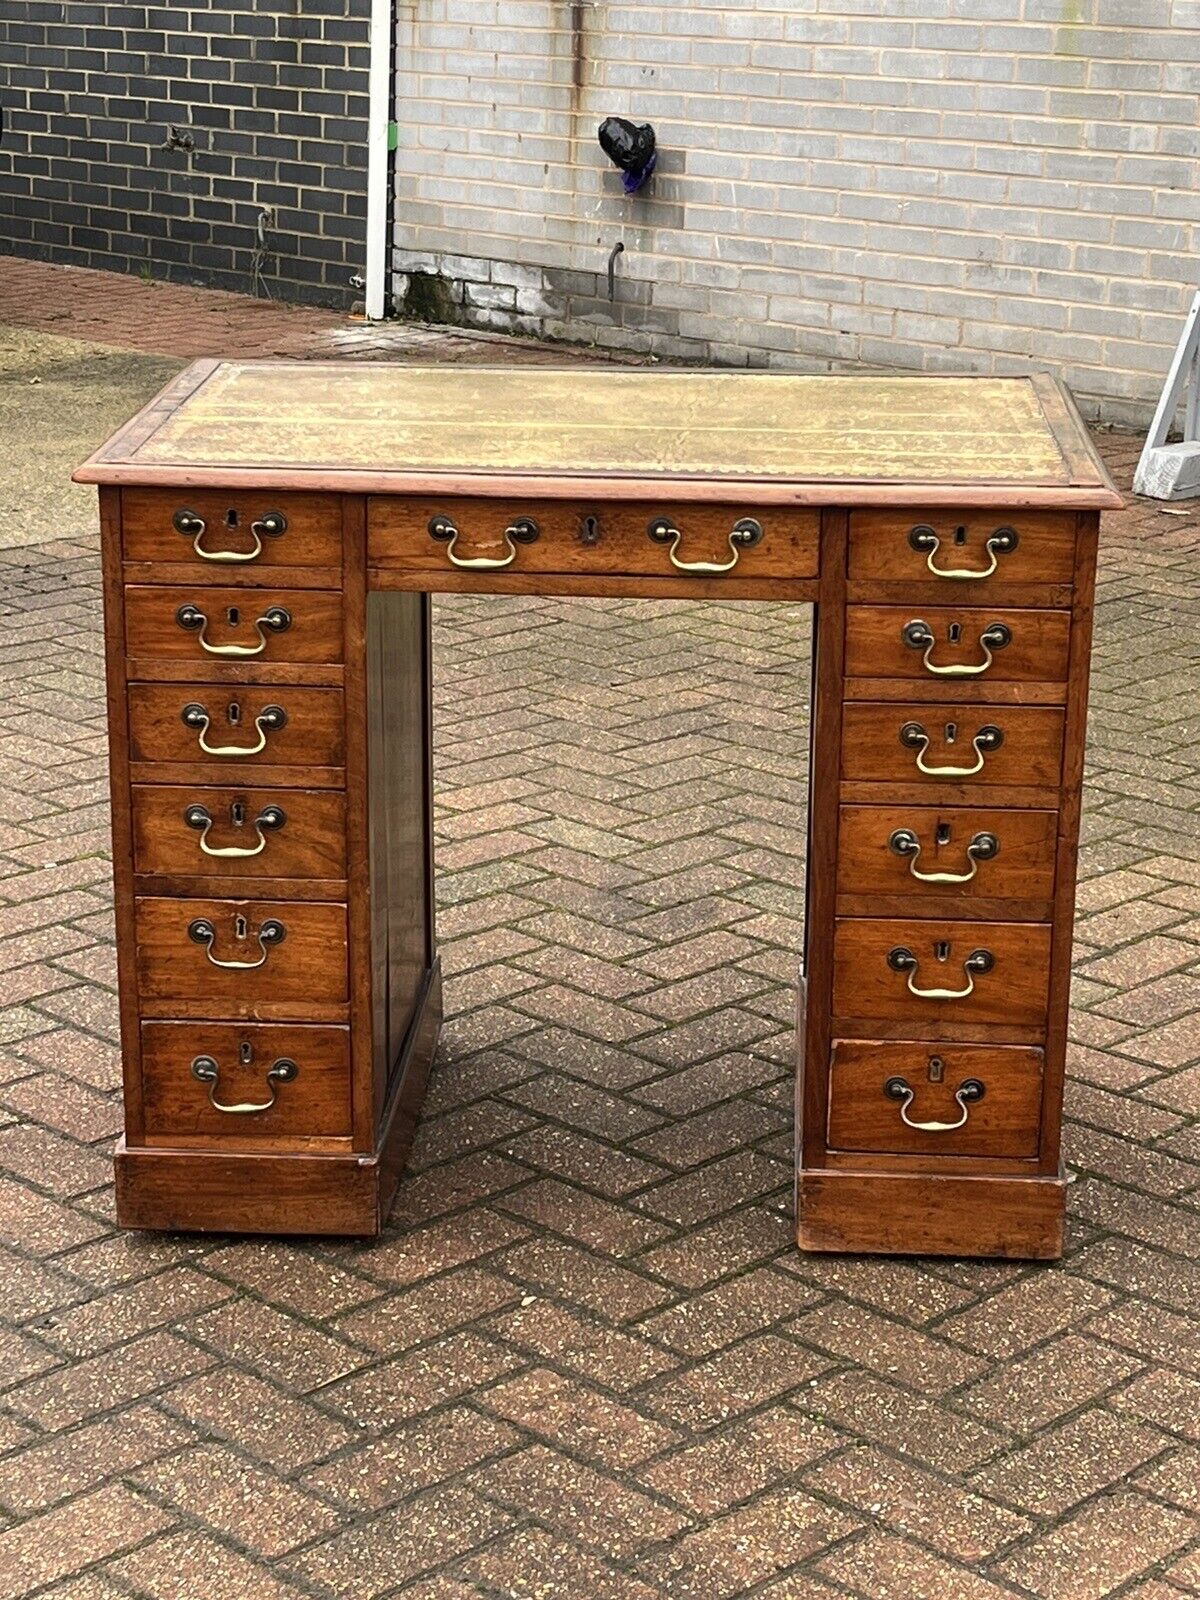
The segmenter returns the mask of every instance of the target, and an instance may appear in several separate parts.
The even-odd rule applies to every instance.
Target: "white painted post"
[[[392,0],[372,0],[370,27],[366,257],[365,313],[369,320],[380,320],[384,315],[388,264],[387,260],[388,174],[388,138],[393,109],[391,105]]]

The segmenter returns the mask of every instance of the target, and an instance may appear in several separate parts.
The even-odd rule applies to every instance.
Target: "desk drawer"
[[[344,762],[343,695],[339,689],[269,685],[263,686],[137,683],[129,685],[130,759],[134,762],[215,764],[232,770],[259,766],[340,767]]]
[[[213,665],[248,664],[268,670],[272,664],[335,664],[343,660],[342,595],[337,591],[260,588],[138,586],[125,589],[126,654],[133,659],[157,658],[193,662],[198,673]]]
[[[898,678],[940,683],[1051,683],[1065,685],[1068,674],[1071,613],[1064,611],[913,605],[903,607],[854,605],[848,608],[845,671],[849,677]]]
[[[838,886],[839,894],[907,896],[915,906],[934,897],[1048,902],[1054,887],[1058,818],[1057,811],[945,807],[845,805],[839,813]]]
[[[343,1027],[182,1022],[147,1022],[141,1028],[143,1099],[146,1135],[149,1140],[202,1139],[223,1144],[255,1142],[275,1138],[346,1138],[351,1133],[350,1032]]]
[[[905,919],[839,919],[835,930],[833,1012],[837,1018],[895,1020],[911,1024],[916,1038],[930,1028],[936,1036],[941,1025],[985,1023],[1025,1027],[1043,1027],[1048,999],[1051,929],[1048,924],[971,922]]]
[[[341,792],[321,790],[154,785],[136,784],[132,790],[135,872],[144,874],[255,878],[343,879],[346,873],[345,800]]]
[[[659,576],[697,575],[719,581],[720,576],[802,578],[817,576],[819,516],[816,511],[764,506],[617,502],[520,501],[473,498],[378,497],[368,503],[368,546],[370,566],[441,572],[451,571]]]
[[[257,566],[325,567],[342,568],[342,504],[337,496],[305,493],[279,494],[268,491],[174,489],[129,489],[122,492],[122,550],[125,561],[149,563],[179,563],[195,567],[197,581],[227,583],[231,573]]]
[[[1004,584],[1073,584],[1076,537],[1075,514],[1068,512],[936,510],[860,510],[850,514],[848,575],[851,581],[900,581],[946,592],[966,603],[970,594],[1003,589]]]
[[[847,702],[843,712],[842,777],[849,781],[873,781],[928,785],[951,784],[979,788],[995,785],[1057,788],[1060,782],[1065,717],[1061,709],[958,704]]]
[[[138,983],[144,1002],[212,1001],[214,1005],[293,1001],[315,1005],[344,1003],[347,999],[347,912],[343,904],[141,897],[135,903]]]
[[[1043,1051],[1031,1047],[835,1040],[829,1079],[827,1140],[830,1150],[1027,1159],[1037,1155],[1041,1115]]]

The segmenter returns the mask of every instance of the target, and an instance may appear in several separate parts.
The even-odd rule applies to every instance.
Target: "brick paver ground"
[[[499,1600],[814,1600],[841,1595],[949,1600],[1177,1600],[1200,1593],[1200,1128],[1200,715],[1197,518],[1136,504],[1108,522],[1101,581],[1066,1143],[1071,1170],[1069,1255],[1061,1265],[801,1257],[789,1243],[793,978],[800,933],[808,619],[802,606],[454,598],[437,603],[439,860],[449,1016],[413,1162],[385,1237],[372,1245],[124,1235],[113,1230],[108,1151],[119,1120],[95,529],[66,527],[60,542],[0,556],[0,983],[6,1004],[0,1072],[0,1594],[75,1600],[373,1600]],[[1137,441],[1109,435],[1101,448],[1127,485]],[[176,293],[112,281],[114,295],[153,297],[159,328]]]

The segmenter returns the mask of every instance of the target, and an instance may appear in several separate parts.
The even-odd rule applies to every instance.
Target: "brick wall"
[[[684,358],[815,367],[861,362],[931,371],[1058,370],[1091,412],[1142,421],[1152,406],[1200,269],[1200,0],[709,0],[421,0],[398,4],[397,292],[412,312]],[[655,123],[663,152],[647,197],[625,199],[595,140],[596,124],[610,112]],[[616,241],[625,241],[610,305],[604,266]]]
[[[273,4],[202,0],[156,5],[3,0],[0,4],[0,102],[5,118],[0,147],[0,251],[242,289],[251,288],[259,217],[265,207],[273,212],[262,282],[278,297],[347,304],[355,294],[348,279],[363,270],[366,204],[367,53],[370,0],[297,0]]]

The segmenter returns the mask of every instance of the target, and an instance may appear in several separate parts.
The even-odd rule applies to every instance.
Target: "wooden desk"
[[[374,1235],[384,1223],[415,1125],[440,1019],[431,848],[429,594],[444,591],[807,600],[816,605],[809,861],[797,1103],[798,1241],[805,1249],[1052,1256],[1062,1249],[1063,1181],[1058,1148],[1098,512],[1121,504],[1070,403],[1050,380],[788,376],[615,370],[416,369],[378,365],[198,363],[175,381],[76,475],[101,487],[126,1135],[116,1154],[119,1220],[131,1227]]]

